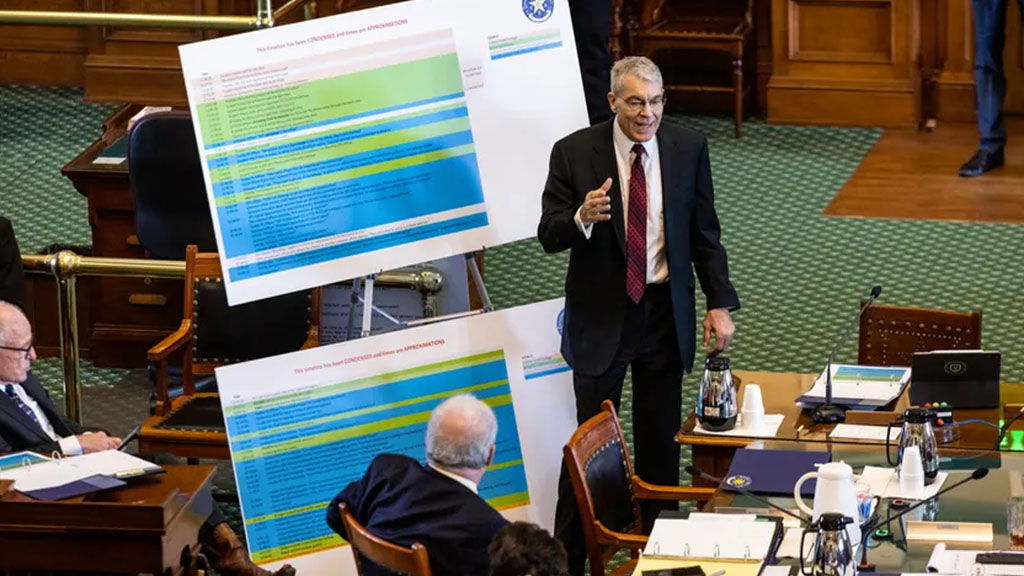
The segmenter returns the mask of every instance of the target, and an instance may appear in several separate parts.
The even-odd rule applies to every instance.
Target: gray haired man
[[[487,548],[493,536],[507,522],[477,494],[477,486],[494,457],[497,432],[497,420],[490,406],[470,395],[452,396],[434,409],[428,424],[426,438],[426,465],[404,455],[382,454],[375,457],[363,477],[351,483],[332,500],[327,510],[327,523],[343,537],[347,537],[337,505],[344,501],[356,519],[372,533],[392,543],[407,547],[416,541],[426,546],[434,573],[450,575],[482,575],[488,572]],[[386,575],[391,573],[365,560],[363,575]]]

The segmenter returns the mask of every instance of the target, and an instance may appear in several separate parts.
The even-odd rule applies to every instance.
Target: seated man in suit
[[[426,547],[434,574],[477,576],[488,574],[487,547],[495,533],[507,522],[477,494],[477,486],[494,456],[497,431],[496,417],[488,405],[470,395],[457,395],[446,400],[435,409],[429,420],[426,437],[427,466],[403,455],[381,454],[375,458],[362,478],[351,483],[332,500],[327,510],[327,523],[344,538],[346,534],[338,509],[339,502],[345,502],[355,518],[372,533],[388,542],[407,547],[418,541]],[[365,575],[385,575],[389,572],[367,561],[363,563]]]
[[[18,307],[0,300],[0,453],[30,450],[48,455],[54,452],[69,456],[119,448],[121,440],[102,431],[91,431],[58,413],[48,394],[30,370],[31,364],[36,358],[31,327],[27,319]],[[226,523],[220,510],[215,507],[200,531],[199,541],[215,552],[220,559],[217,565],[218,573],[227,576],[271,576],[272,573],[253,564],[246,550],[230,526]],[[158,464],[175,464],[177,459],[167,454],[155,454],[146,457]],[[284,566],[272,576],[292,576],[296,573],[291,566]]]
[[[561,542],[537,525],[527,522],[514,522],[507,525],[496,534],[488,549],[490,564],[490,576],[564,576],[568,575],[567,555]]]
[[[11,222],[6,218],[0,216],[0,300],[10,302],[22,308],[25,306],[25,297],[24,276],[20,253]]]

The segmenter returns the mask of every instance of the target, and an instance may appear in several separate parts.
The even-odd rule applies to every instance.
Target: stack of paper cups
[[[748,430],[757,430],[762,427],[764,418],[764,407],[760,386],[755,384],[749,384],[744,386],[744,395],[741,412],[742,420],[742,428]]]
[[[900,490],[905,498],[919,499],[924,497],[924,485],[925,475],[920,451],[918,446],[914,445],[903,448],[902,461],[899,473]]]

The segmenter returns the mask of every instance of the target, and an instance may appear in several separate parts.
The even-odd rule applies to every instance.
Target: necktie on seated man
[[[6,393],[20,410],[26,414],[34,423],[42,427],[40,422],[35,414],[30,407],[25,404],[15,390],[12,384],[6,384],[4,388]]]
[[[643,157],[646,152],[642,144],[636,143],[631,150],[635,156],[632,163],[629,187],[628,216],[626,247],[626,286],[628,297],[637,304],[643,296],[647,278],[647,233],[646,229],[648,206],[646,178],[643,165]]]

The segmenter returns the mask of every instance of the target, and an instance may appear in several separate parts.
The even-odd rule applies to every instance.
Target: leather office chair
[[[196,244],[201,252],[216,252],[217,248],[192,120],[188,111],[168,111],[150,114],[139,120],[133,127],[128,136],[128,157],[129,176],[135,207],[136,232],[141,246],[155,259],[184,260],[186,246]]]
[[[982,311],[963,313],[952,311],[897,306],[873,305],[865,310],[860,319],[859,332],[858,363],[866,365],[895,366],[910,366],[913,353],[946,349],[981,349]]]
[[[647,544],[647,537],[641,533],[641,520],[638,499],[708,501],[714,493],[715,489],[655,485],[647,483],[634,474],[626,443],[612,402],[607,400],[602,403],[602,412],[582,424],[572,435],[563,450],[583,525],[591,576],[603,576],[609,559],[620,549],[630,549],[631,561],[619,567],[611,574],[632,574],[639,552]]]
[[[430,567],[427,549],[420,543],[413,543],[411,547],[407,548],[390,543],[376,536],[370,532],[356,520],[348,510],[346,505],[343,501],[339,506],[340,513],[348,536],[349,543],[352,545],[358,574],[364,574],[362,563],[364,559],[368,559],[380,566],[401,574],[407,574],[413,576],[431,576],[432,572]]]
[[[665,85],[666,92],[708,92],[729,93],[733,94],[735,137],[741,137],[744,103],[751,86],[744,86],[743,76],[744,54],[753,35],[753,0],[647,0],[644,5],[639,21],[630,36],[633,51],[657,62],[659,52],[675,49],[707,51],[723,53],[731,58],[732,86],[715,84],[703,79],[696,79],[690,83],[669,83]]]
[[[156,414],[145,421],[139,433],[139,450],[145,452],[165,451],[187,458],[229,458],[229,453],[218,393],[196,393],[195,378],[201,376],[212,376],[216,367],[317,346],[318,342],[319,320],[319,290],[298,292],[236,306],[228,306],[217,253],[199,253],[195,245],[186,248],[186,265],[184,311],[182,322],[177,330],[149,350],[148,359],[157,365],[157,395]],[[183,354],[183,393],[172,401],[168,391],[167,372],[169,360],[177,351]]]
[[[129,131],[127,159],[134,206],[136,238],[149,257],[167,260],[184,260],[186,246],[196,244],[201,252],[217,252],[217,247],[192,120],[188,111],[171,111],[151,113],[141,118]],[[169,367],[171,383],[169,387],[171,397],[176,397],[182,393],[183,380],[180,366]],[[201,390],[211,389],[216,382],[210,377],[196,382],[197,388]],[[149,365],[149,378],[156,388],[155,366]],[[151,407],[155,406],[156,398],[156,394],[151,399]]]

